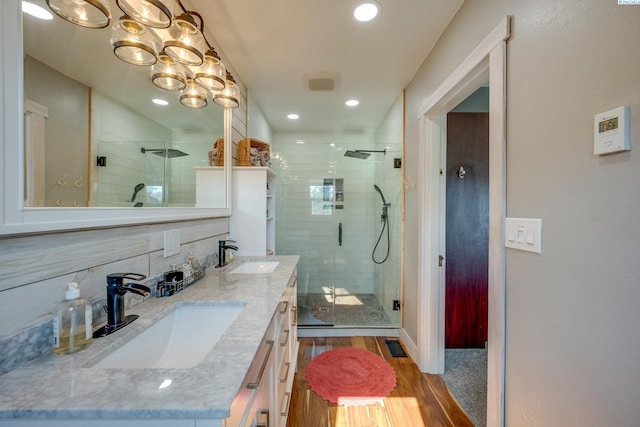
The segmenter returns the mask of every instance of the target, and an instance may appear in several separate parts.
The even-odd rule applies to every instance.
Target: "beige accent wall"
[[[506,15],[513,15],[512,36],[507,45],[507,216],[542,218],[542,255],[506,250],[506,426],[636,426],[640,417],[636,396],[640,388],[640,344],[637,338],[640,327],[640,263],[638,257],[640,246],[640,47],[640,6],[621,6],[614,0],[466,1],[408,87],[405,167],[408,179],[418,181],[418,113],[425,100]],[[418,189],[406,190],[405,279],[405,326],[408,336],[417,341],[417,265]],[[593,155],[593,115],[623,105],[631,105],[631,151],[602,157]]]

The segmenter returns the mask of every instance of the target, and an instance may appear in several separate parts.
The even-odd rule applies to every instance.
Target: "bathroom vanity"
[[[170,297],[154,298],[127,309],[127,313],[140,315],[136,321],[109,336],[95,340],[89,348],[69,356],[45,355],[0,377],[0,426],[92,426],[227,427],[260,425],[285,426],[297,357],[296,306],[297,290],[296,273],[297,255],[255,258],[238,257],[224,269],[209,268],[203,280]],[[159,334],[182,321],[177,313],[215,312],[217,316],[236,316],[230,323],[219,317],[190,318],[192,338],[182,343],[172,343],[179,356],[169,361],[157,362],[154,338],[147,331]],[[219,334],[212,348],[201,353],[200,359],[182,360],[180,350],[185,351],[185,359],[196,353],[189,346],[208,337],[209,333]],[[129,349],[138,341],[143,341],[142,350]],[[263,264],[268,265],[272,272],[262,274]],[[132,352],[114,357],[125,350]]]

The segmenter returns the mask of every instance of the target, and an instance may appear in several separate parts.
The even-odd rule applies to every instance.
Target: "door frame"
[[[418,363],[422,372],[438,374],[444,373],[444,269],[438,266],[439,255],[444,254],[445,242],[444,210],[445,206],[444,176],[440,174],[446,152],[446,113],[488,81],[490,86],[489,127],[489,215],[488,352],[487,383],[487,426],[492,427],[504,427],[505,294],[505,268],[504,223],[506,215],[506,44],[511,32],[511,17],[507,16],[500,23],[464,60],[427,100],[418,113],[419,129],[419,181],[421,185],[419,195],[418,280]]]

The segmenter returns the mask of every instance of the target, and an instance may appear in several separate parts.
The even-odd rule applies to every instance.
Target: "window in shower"
[[[344,179],[340,178],[336,179],[324,178],[322,185],[309,185],[309,191],[311,206],[311,215],[334,215],[334,209],[343,209],[344,193]]]

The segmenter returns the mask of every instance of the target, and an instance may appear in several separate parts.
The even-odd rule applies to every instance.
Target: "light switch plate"
[[[171,230],[164,231],[164,259],[172,255],[180,254],[180,229],[175,229]]]
[[[542,234],[541,232],[542,220],[540,219],[520,218],[506,218],[505,243],[506,247],[530,252],[541,253],[541,240]]]

